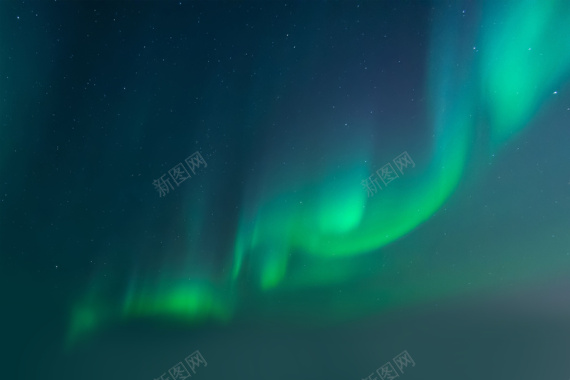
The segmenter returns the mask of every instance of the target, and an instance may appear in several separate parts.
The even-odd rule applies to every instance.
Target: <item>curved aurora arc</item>
[[[377,250],[408,233],[435,213],[451,195],[461,179],[478,125],[485,124],[490,135],[489,149],[495,151],[525,127],[551,94],[553,86],[567,83],[570,72],[570,2],[559,0],[547,2],[521,1],[502,4],[486,3],[481,21],[485,28],[464,28],[456,16],[457,9],[447,11],[435,25],[428,57],[427,77],[430,102],[427,106],[434,138],[429,165],[417,165],[415,177],[406,178],[406,187],[395,194],[368,198],[359,183],[376,169],[362,166],[362,157],[356,157],[350,170],[337,172],[331,163],[330,174],[318,179],[306,177],[297,181],[272,179],[272,187],[278,190],[244,200],[235,236],[232,260],[222,275],[200,275],[188,282],[188,274],[172,275],[178,271],[165,268],[163,278],[132,277],[122,300],[111,303],[99,282],[73,308],[67,342],[73,343],[82,335],[115,320],[145,317],[177,318],[192,323],[205,320],[230,321],[238,311],[240,301],[248,297],[278,297],[288,291],[295,292],[306,288],[339,284],[357,277],[366,266],[354,258]],[[471,34],[477,29],[481,31],[478,35]]]

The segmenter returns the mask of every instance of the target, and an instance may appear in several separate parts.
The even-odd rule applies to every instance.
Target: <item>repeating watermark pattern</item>
[[[153,186],[158,192],[160,197],[166,196],[170,190],[175,190],[170,180],[173,180],[177,187],[187,179],[191,178],[191,176],[186,168],[182,163],[179,163],[167,172],[170,177],[171,178],[163,179],[168,175],[166,174],[162,175],[160,178],[153,181]],[[207,168],[207,164],[199,152],[197,151],[187,158],[185,161],[192,173],[195,174],[195,169],[199,168],[202,165]]]
[[[186,367],[183,362],[179,362],[170,369],[159,377],[153,380],[183,380],[191,377],[190,371]],[[194,374],[196,373],[195,368],[203,364],[205,368],[207,365],[206,361],[203,357],[198,350],[197,350],[184,359],[186,364]]]
[[[392,380],[400,376],[394,367],[391,362],[388,362],[376,370],[376,373],[372,373],[367,377],[361,380]],[[392,360],[403,375],[404,371],[403,368],[407,367],[410,363],[414,368],[415,363],[407,351],[405,350],[393,359]],[[375,376],[377,374],[379,378]]]
[[[388,163],[376,171],[376,172],[366,179],[360,182],[367,191],[368,197],[373,196],[382,188],[379,182],[379,178],[383,182],[385,186],[399,177],[398,173],[394,168],[391,163]],[[415,167],[415,164],[408,153],[405,151],[394,159],[393,160],[394,164],[403,176],[403,169],[407,169],[411,164],[411,168]]]

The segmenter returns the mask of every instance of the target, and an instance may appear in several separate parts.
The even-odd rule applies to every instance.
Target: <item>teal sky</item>
[[[570,113],[570,3],[562,0],[542,1],[440,3],[406,2],[393,6],[388,2],[302,3],[258,3],[156,2],[18,3],[0,5],[1,122],[0,167],[4,178],[0,198],[0,272],[9,305],[22,304],[7,326],[31,311],[25,300],[38,299],[57,335],[54,346],[68,356],[111,332],[144,324],[200,331],[204,328],[233,329],[243,323],[274,323],[303,328],[344,325],[443,302],[481,297],[566,279],[570,263],[568,145]],[[187,179],[161,196],[152,183],[197,151],[205,161]],[[387,185],[376,175],[389,162],[399,176]],[[361,183],[375,177],[382,188],[371,196]],[[397,157],[406,151],[414,164],[398,169]],[[24,317],[20,326],[33,324]]]

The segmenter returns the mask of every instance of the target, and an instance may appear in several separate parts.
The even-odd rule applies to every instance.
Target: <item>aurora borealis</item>
[[[57,329],[56,347],[69,356],[106,334],[140,325],[194,332],[210,329],[235,332],[240,325],[325,326],[329,328],[457,299],[480,297],[567,280],[570,267],[570,178],[568,174],[570,109],[570,1],[520,1],[468,2],[164,2],[5,3],[1,5],[3,83],[1,161],[4,181],[1,207],[2,285],[12,301],[39,298]],[[208,163],[166,197],[159,197],[151,183],[197,150]],[[370,198],[360,182],[406,150],[416,165]],[[209,367],[198,376],[215,378],[216,355],[207,351]],[[356,379],[375,364],[345,370]],[[421,377],[422,350],[414,349]],[[408,348],[386,348],[384,357]]]

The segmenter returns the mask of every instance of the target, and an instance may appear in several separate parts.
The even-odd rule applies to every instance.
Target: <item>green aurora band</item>
[[[488,150],[494,152],[521,131],[551,96],[553,87],[568,83],[570,71],[570,1],[545,1],[487,2],[481,13],[480,27],[462,25],[455,14],[442,14],[433,31],[427,65],[428,113],[435,139],[424,161],[430,165],[417,165],[415,176],[406,177],[405,187],[369,199],[359,183],[382,163],[366,155],[351,153],[352,165],[339,171],[331,159],[315,173],[326,173],[316,179],[306,168],[295,167],[296,176],[287,178],[266,173],[260,186],[264,192],[244,198],[235,235],[232,259],[220,274],[202,267],[198,274],[195,266],[164,263],[161,278],[133,274],[122,300],[111,301],[111,286],[95,280],[90,292],[72,309],[68,338],[69,343],[107,323],[135,318],[174,318],[192,324],[204,321],[230,322],[237,315],[255,305],[261,315],[264,305],[278,315],[294,314],[283,305],[301,290],[306,297],[339,284],[347,284],[369,270],[371,261],[381,248],[404,236],[431,217],[448,200],[462,178],[479,128],[484,125],[488,133]],[[343,297],[337,294],[320,307],[320,312],[330,312],[332,320],[350,316],[349,307],[370,312],[387,309],[397,304],[449,294],[451,288],[460,291],[462,281],[459,276],[443,272],[426,287],[416,278],[417,287],[405,292],[385,288],[393,278],[389,273],[374,269],[375,282],[367,288]],[[298,304],[298,313],[309,312],[310,306]],[[380,304],[370,305],[370,294],[381,299]],[[195,234],[200,226],[189,226],[189,235]],[[339,150],[332,148],[329,157],[339,156]],[[362,152],[364,143],[350,148]],[[405,265],[393,257],[392,266]],[[362,165],[366,159],[372,166]]]

